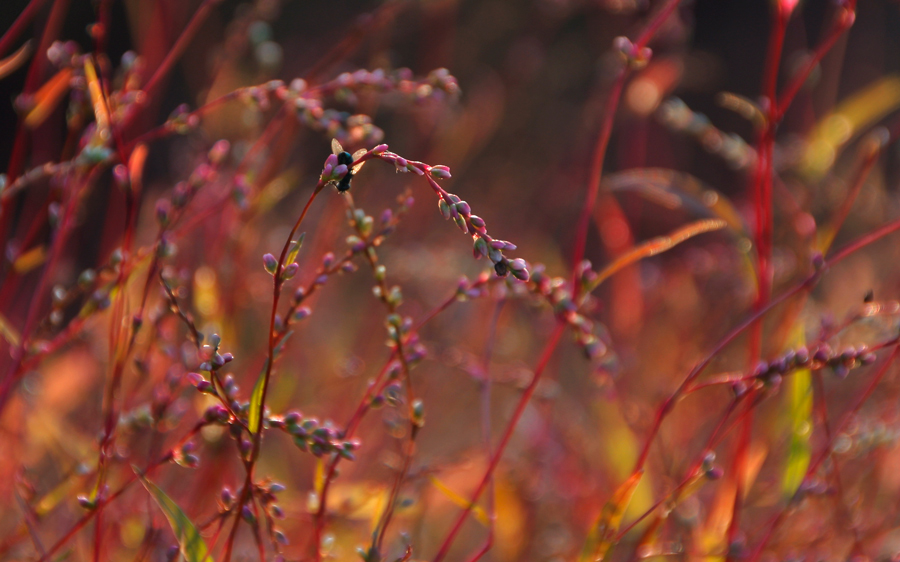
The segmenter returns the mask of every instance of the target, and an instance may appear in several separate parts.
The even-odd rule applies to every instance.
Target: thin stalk
[[[39,10],[43,7],[47,0],[30,0],[29,3],[3,35],[0,39],[0,59],[10,50],[21,34],[34,18]]]
[[[897,357],[900,352],[900,346],[895,346],[890,354],[882,364],[866,388],[858,398],[855,404],[844,416],[834,431],[834,436],[841,434],[880,383]],[[763,550],[786,517],[789,507],[795,503],[803,492],[802,485],[775,517],[766,525],[766,529],[760,542],[748,558],[748,562],[758,562]],[[822,451],[810,464],[806,472],[807,477],[814,474],[825,460],[829,457],[834,441],[830,441],[824,444]]]
[[[525,410],[553,354],[566,327],[566,322],[558,321],[536,365],[532,379],[520,398],[480,482],[472,494],[466,507],[458,517],[439,548],[432,562],[441,562],[447,554],[453,542],[473,507],[487,486],[509,442],[513,432]]]
[[[287,238],[279,258],[273,277],[273,302],[270,315],[267,355],[257,423],[257,432],[253,437],[253,447],[249,458],[245,463],[246,477],[238,506],[235,511],[234,522],[226,544],[224,558],[225,562],[230,561],[237,530],[242,516],[242,507],[248,504],[252,499],[253,470],[260,451],[263,432],[263,422],[265,414],[265,404],[274,361],[274,351],[276,344],[276,336],[275,323],[282,287],[284,280],[282,276],[286,258],[293,239],[316,197],[326,184],[319,181]]]
[[[724,337],[689,373],[671,395],[663,401],[656,413],[653,424],[635,466],[635,470],[642,468],[646,462],[651,445],[659,431],[661,423],[690,386],[705,369],[713,359],[740,335],[774,308],[801,292],[812,289],[828,269],[854,253],[888,235],[900,230],[900,220],[895,220],[853,241],[836,252],[808,277],[769,302],[765,307],[753,313]]]
[[[618,72],[606,102],[593,152],[589,173],[588,186],[584,204],[577,222],[575,242],[572,258],[572,279],[573,297],[577,298],[578,284],[574,273],[585,254],[587,236],[591,215],[598,199],[604,162],[619,101],[626,81],[630,73],[629,67],[623,66]],[[668,0],[648,24],[633,45],[636,53],[642,51],[679,4],[680,0]],[[616,204],[612,199],[608,204]]]

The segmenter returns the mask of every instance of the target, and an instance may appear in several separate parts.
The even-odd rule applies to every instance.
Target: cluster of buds
[[[447,220],[453,220],[463,233],[470,234],[473,239],[473,256],[477,259],[485,257],[491,261],[498,276],[503,277],[510,273],[516,278],[523,281],[528,281],[530,276],[526,262],[520,258],[510,260],[503,254],[504,250],[512,251],[517,248],[515,244],[504,240],[495,239],[488,235],[484,219],[471,213],[471,209],[467,202],[460,199],[457,195],[448,193],[433,183],[439,196],[439,209],[443,217]]]
[[[841,350],[833,350],[826,342],[818,345],[815,349],[811,351],[812,356],[812,360],[817,368],[830,367],[838,378],[842,379],[846,377],[851,369],[872,364],[876,359],[875,353],[871,352],[865,344],[861,344],[857,346],[848,346]]]
[[[277,258],[273,254],[269,253],[264,254],[263,259],[264,269],[271,275],[276,276],[280,284],[291,279],[296,275],[299,270],[299,265],[295,260],[303,244],[305,233],[303,233],[295,240],[290,241],[285,259],[285,263],[279,268],[279,263]]]
[[[201,120],[197,114],[192,112],[189,104],[179,104],[169,115],[166,121],[165,125],[167,129],[175,133],[184,135],[189,133],[199,127]]]
[[[374,268],[374,274],[377,284],[373,286],[372,291],[374,296],[380,300],[391,310],[395,309],[403,302],[403,296],[401,288],[397,285],[387,288],[384,283],[386,278],[386,269],[384,265],[380,264]]]
[[[389,336],[388,345],[391,349],[395,349],[402,344],[404,355],[404,360],[408,366],[413,366],[426,357],[427,353],[426,349],[419,339],[418,333],[412,330],[413,324],[412,318],[408,317],[402,317],[398,314],[392,313],[385,318],[385,325]]]
[[[263,481],[254,485],[253,490],[253,494],[257,498],[265,513],[269,521],[269,527],[272,539],[275,543],[276,547],[285,546],[289,542],[284,532],[274,524],[273,520],[285,518],[285,514],[282,508],[277,503],[277,494],[285,490],[285,486],[277,482]]]
[[[596,364],[602,360],[608,359],[609,350],[607,345],[608,337],[602,324],[596,323],[585,316],[573,298],[567,280],[561,277],[553,277],[546,275],[544,265],[536,264],[533,269],[531,278],[533,291],[549,303],[557,317],[563,320],[573,329],[576,341],[583,350],[587,358]],[[596,275],[591,268],[591,263],[585,259],[578,267],[576,271],[578,282],[587,287]]]
[[[91,290],[97,281],[97,274],[92,268],[82,271],[73,287],[67,289],[61,285],[54,286],[51,292],[51,310],[46,320],[51,326],[56,327],[62,324],[65,310],[82,295]],[[104,304],[103,308],[109,305],[108,291],[102,291],[96,300],[92,298],[87,302],[92,302],[99,308],[99,304]],[[83,309],[81,315],[86,314],[87,310]]]
[[[619,36],[614,39],[613,44],[613,48],[621,57],[626,64],[631,68],[635,70],[642,68],[648,64],[652,56],[652,51],[648,46],[638,48],[631,40],[624,36]]]
[[[380,144],[357,159],[354,163],[374,158],[393,164],[397,172],[409,172],[425,177],[439,198],[439,209],[443,217],[448,220],[453,220],[463,233],[472,235],[473,241],[473,254],[476,259],[486,257],[490,259],[498,276],[503,277],[510,273],[519,280],[527,281],[529,277],[528,265],[522,258],[510,260],[503,254],[504,250],[511,251],[516,249],[515,243],[493,238],[488,234],[484,219],[472,213],[471,208],[468,203],[455,194],[449,193],[437,183],[437,179],[450,179],[451,175],[449,167],[442,165],[430,165],[417,161],[409,160],[393,152],[389,152],[387,144]],[[320,186],[330,182],[340,181],[348,172],[347,166],[339,163],[336,155],[330,155],[326,160],[319,182]],[[359,233],[361,228],[371,229],[373,219],[363,216],[351,222]],[[354,237],[350,239],[352,251],[361,251],[365,246],[364,237]]]
[[[716,456],[715,452],[709,450],[704,456],[701,461],[700,469],[707,478],[711,480],[718,480],[723,476],[724,472],[722,468],[715,464]]]
[[[531,279],[536,293],[544,298],[552,307],[556,315],[564,315],[576,312],[578,308],[573,299],[566,280],[561,277],[551,277],[545,274],[545,268],[543,264],[536,264],[533,268]]]
[[[299,119],[312,129],[323,132],[341,141],[356,144],[370,144],[379,142],[383,137],[383,131],[373,124],[369,116],[323,108],[323,100],[329,96],[340,102],[353,106],[358,104],[360,92],[367,91],[385,95],[397,92],[406,98],[411,97],[415,100],[454,98],[459,95],[459,87],[455,78],[445,69],[438,69],[421,79],[415,79],[410,69],[403,68],[392,72],[386,72],[380,69],[369,71],[363,69],[350,73],[344,73],[330,81],[312,88],[302,79],[294,79],[288,87],[280,83],[260,90],[261,95],[275,92],[276,97],[291,104],[298,113]]]
[[[199,352],[202,362],[199,366],[199,370],[204,371],[216,371],[234,359],[233,354],[228,352],[220,355],[219,350],[221,343],[221,337],[214,333],[209,337],[209,343],[200,346]]]
[[[330,154],[326,159],[320,178],[319,183],[324,185],[329,182],[338,182],[345,176],[349,169],[346,164],[338,164],[338,157],[334,154]]]
[[[374,125],[370,116],[363,114],[352,114],[348,112],[331,109],[321,109],[317,111],[311,110],[300,115],[311,129],[323,132],[328,137],[336,138],[342,142],[357,144],[374,144],[379,142],[385,137],[382,129]]]
[[[470,299],[479,298],[486,295],[486,286],[491,278],[489,272],[482,272],[475,281],[470,281],[466,276],[462,276],[457,284],[456,299],[461,302]]]
[[[427,77],[416,79],[413,72],[406,67],[389,72],[379,69],[371,71],[360,69],[351,73],[342,73],[332,80],[310,89],[304,80],[298,78],[292,82],[287,95],[291,95],[296,99],[304,98],[307,100],[332,96],[342,102],[353,104],[357,102],[357,93],[364,91],[374,91],[381,94],[399,93],[420,100],[431,98],[440,99],[447,97],[455,98],[459,95],[460,89],[457,81],[445,67],[433,70]]]
[[[270,427],[280,429],[291,435],[296,446],[302,450],[310,452],[317,457],[333,453],[350,460],[355,459],[354,452],[360,445],[359,440],[353,439],[348,440],[343,438],[343,432],[334,427],[331,422],[320,423],[316,417],[304,417],[299,411],[294,411],[282,416],[270,416],[267,421]]]
[[[753,369],[751,377],[770,387],[777,387],[785,374],[795,370],[804,368],[815,370],[830,368],[838,378],[842,379],[846,377],[851,369],[871,364],[876,360],[876,355],[868,349],[867,345],[849,346],[840,351],[835,350],[828,344],[823,342],[810,347],[802,346],[795,349],[789,350],[780,356],[768,361],[760,361]],[[737,382],[734,389],[737,394],[745,393],[747,386],[741,382]]]
[[[199,457],[194,452],[196,446],[193,441],[188,441],[171,450],[172,460],[179,465],[188,468],[197,468],[199,465]]]

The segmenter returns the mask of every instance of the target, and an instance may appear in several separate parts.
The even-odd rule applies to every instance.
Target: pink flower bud
[[[446,166],[441,165],[438,165],[431,167],[430,172],[432,176],[437,178],[444,179],[449,179],[451,176],[449,168]]]

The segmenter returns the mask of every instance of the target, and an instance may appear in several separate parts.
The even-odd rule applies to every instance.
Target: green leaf
[[[133,466],[133,469],[144,486],[164,513],[175,535],[179,545],[181,554],[187,562],[204,562],[211,558],[207,547],[198,530],[176,503],[159,488],[145,477],[138,468]]]
[[[265,381],[269,360],[267,359],[264,364],[261,372],[256,382],[250,399],[248,417],[248,427],[251,434],[255,434],[259,432],[260,412],[262,407],[263,395],[263,390],[265,385]]]
[[[301,233],[298,239],[294,241],[291,241],[287,258],[285,262],[287,264],[293,263],[301,248],[305,237],[305,233]]]
[[[782,489],[783,497],[788,500],[793,497],[806,476],[811,457],[810,439],[812,431],[812,419],[813,399],[812,376],[809,369],[799,369],[786,380],[786,403],[787,424],[789,431],[789,440],[788,452],[782,480]],[[794,340],[802,345],[803,339],[802,335]]]

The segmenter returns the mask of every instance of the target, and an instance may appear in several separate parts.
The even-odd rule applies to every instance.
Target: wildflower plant
[[[851,0],[833,5],[817,42],[786,72],[784,61],[801,6],[789,1],[771,2],[760,98],[719,91],[716,103],[742,120],[743,135],[692,108],[687,57],[690,6],[677,0],[582,7],[539,1],[541,27],[616,10],[634,25],[602,39],[596,99],[584,99],[589,154],[537,136],[489,140],[551,113],[549,106],[503,124],[498,80],[545,88],[530,60],[552,55],[535,36],[513,42],[502,72],[467,73],[473,88],[444,68],[419,73],[394,65],[390,30],[418,8],[431,55],[453,19],[443,3],[386,2],[354,22],[333,17],[306,18],[333,36],[326,52],[304,42],[305,73],[279,80],[280,66],[295,69],[290,35],[276,43],[279,13],[293,13],[289,3],[258,0],[228,13],[222,1],[204,0],[184,13],[175,39],[157,44],[143,37],[173,24],[157,8],[125,7],[136,47],[114,58],[116,2],[98,1],[85,37],[67,35],[67,2],[31,0],[0,38],[0,80],[21,76],[0,199],[0,331],[8,351],[0,384],[0,419],[6,456],[0,493],[12,508],[0,518],[0,558],[47,561],[61,559],[273,560],[620,559],[677,556],[759,560],[836,553],[835,558],[898,556],[893,534],[897,488],[889,470],[896,456],[896,359],[900,337],[892,250],[876,245],[900,228],[889,182],[900,97],[896,77],[886,76],[819,115],[805,84],[835,69],[821,66],[854,26],[858,6]],[[648,139],[679,150],[696,143],[742,187],[712,186],[683,170],[655,168]],[[500,41],[489,33],[466,30],[475,46]],[[33,42],[21,41],[31,21],[42,23]],[[212,79],[206,84],[195,65],[203,54]],[[182,79],[198,96],[174,99]],[[352,69],[362,51],[373,69]],[[871,190],[867,214],[856,212]]]

